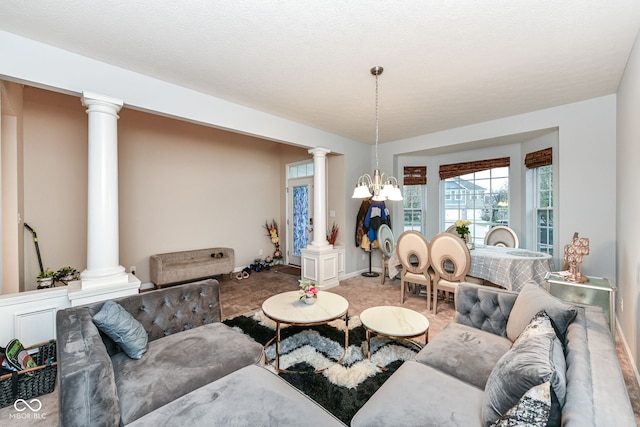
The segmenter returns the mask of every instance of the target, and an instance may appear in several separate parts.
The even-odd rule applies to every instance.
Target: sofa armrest
[[[120,407],[111,359],[89,312],[85,306],[57,311],[56,318],[57,352],[59,391],[59,426],[118,426],[120,422]]]
[[[455,301],[456,307],[456,322],[492,333],[501,336],[506,337],[506,327],[509,316],[518,294],[514,292],[496,288],[468,283],[460,283],[457,288]]]

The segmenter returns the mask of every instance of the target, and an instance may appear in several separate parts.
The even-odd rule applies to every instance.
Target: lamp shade
[[[371,197],[372,195],[367,185],[361,184],[363,185],[357,185],[354,190],[352,197],[352,198],[361,199],[366,199]]]

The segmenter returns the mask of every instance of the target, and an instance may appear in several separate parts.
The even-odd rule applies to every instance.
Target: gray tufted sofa
[[[306,425],[339,426],[344,425],[323,408],[273,373],[257,365],[264,361],[262,346],[245,335],[221,323],[219,284],[216,280],[210,279],[181,286],[146,292],[115,300],[137,319],[147,331],[149,340],[148,349],[139,360],[131,359],[109,338],[100,332],[91,319],[102,307],[103,302],[61,310],[57,314],[57,324],[59,388],[59,426],[69,427],[134,425],[143,426],[256,425],[302,426]]]
[[[415,361],[405,362],[354,416],[351,423],[352,427],[397,425],[410,426],[485,426],[482,416],[485,385],[494,366],[512,345],[507,336],[507,324],[518,294],[508,291],[472,284],[460,284],[456,293],[456,322],[448,325],[420,351]],[[568,325],[564,345],[564,355],[566,363],[566,400],[561,411],[561,424],[568,427],[635,426],[635,420],[611,335],[602,308],[590,306],[579,306],[574,320]]]

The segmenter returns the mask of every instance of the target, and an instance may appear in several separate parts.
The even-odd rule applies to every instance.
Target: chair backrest
[[[378,240],[379,248],[384,256],[384,257],[389,258],[391,257],[393,252],[394,246],[394,239],[393,234],[391,230],[388,225],[382,224],[378,229]]]
[[[519,246],[519,241],[515,231],[508,227],[504,226],[495,226],[486,234],[484,242],[485,242],[485,245],[492,246],[496,246],[518,248]]]
[[[445,230],[446,233],[450,233],[456,236],[461,237],[457,231],[455,224],[450,226]]]
[[[404,232],[400,235],[396,244],[396,252],[399,260],[403,267],[403,271],[418,274],[423,274],[428,275],[430,245],[426,238],[420,233],[414,230],[410,230]],[[415,266],[412,262],[412,259],[417,259],[417,263]]]
[[[435,235],[430,243],[430,264],[439,278],[443,278],[450,281],[463,281],[469,270],[471,262],[469,250],[461,238],[451,233],[446,232]]]

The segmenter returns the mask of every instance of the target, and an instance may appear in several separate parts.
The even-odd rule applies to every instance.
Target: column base
[[[125,273],[124,274],[108,278],[84,280],[84,279],[69,283],[68,292],[68,297],[72,306],[77,306],[137,294],[140,288],[141,282],[136,276]]]
[[[337,286],[339,285],[339,249],[334,248],[331,244],[326,246],[318,247],[311,246],[301,250],[301,275],[302,279],[306,279],[314,281],[318,286],[325,289]]]

